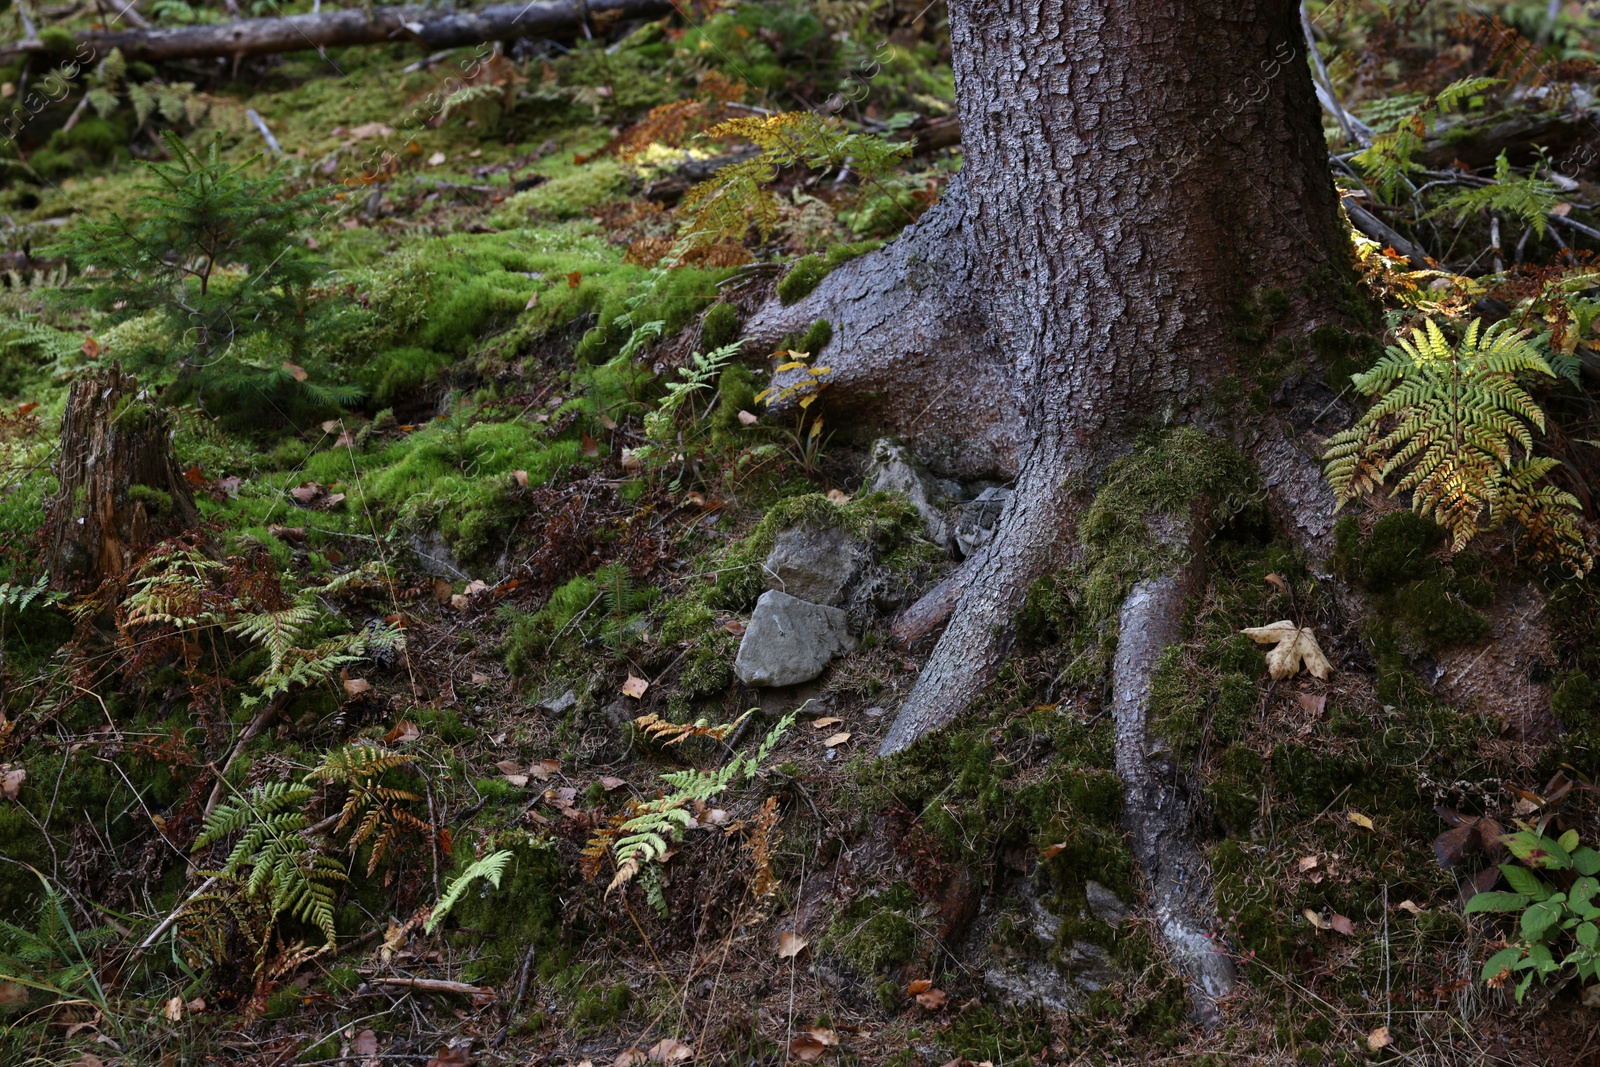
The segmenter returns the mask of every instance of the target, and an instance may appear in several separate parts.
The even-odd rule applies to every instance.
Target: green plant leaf
[[[1579,833],[1574,829],[1569,829],[1558,838],[1558,843],[1561,848],[1570,854],[1579,844]]]
[[[1511,912],[1523,910],[1531,902],[1529,898],[1520,894],[1497,891],[1475,893],[1464,909],[1466,914],[1489,912]]]
[[[1565,870],[1572,867],[1572,858],[1559,843],[1548,838],[1528,831],[1520,831],[1503,837],[1501,841],[1518,859],[1531,866],[1549,869]]]
[[[1486,982],[1496,977],[1503,971],[1514,966],[1522,959],[1523,953],[1519,947],[1509,947],[1494,954],[1484,965],[1480,979]]]
[[[1499,868],[1514,892],[1537,901],[1549,897],[1550,890],[1533,872],[1524,867],[1504,863]]]
[[[1571,852],[1571,856],[1573,867],[1580,875],[1593,875],[1600,874],[1600,852],[1589,846],[1583,846]]]
[[[1521,920],[1521,930],[1525,939],[1531,943],[1541,941],[1552,926],[1558,923],[1563,913],[1562,905],[1549,901],[1545,901],[1533,904],[1523,912]]]

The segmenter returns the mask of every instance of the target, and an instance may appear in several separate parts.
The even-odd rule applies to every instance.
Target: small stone
[[[1013,490],[1001,488],[989,488],[980,493],[975,499],[961,506],[955,523],[954,538],[957,546],[963,556],[969,557],[977,553],[993,539],[1003,513],[1013,495]]]
[[[866,545],[842,529],[804,527],[785,530],[778,534],[764,565],[764,576],[767,587],[815,604],[836,605],[843,599],[844,590],[861,572],[867,561],[869,553]]]
[[[1128,908],[1111,890],[1097,882],[1090,880],[1085,883],[1085,892],[1090,913],[1098,920],[1112,926],[1119,926],[1128,915]]]
[[[956,483],[934,477],[916,462],[905,447],[889,439],[879,439],[874,445],[864,488],[870,492],[896,492],[904,494],[922,518],[927,529],[930,540],[947,549],[952,545],[953,525],[949,508],[962,496],[960,486]]]
[[[576,708],[577,700],[574,690],[569,689],[557,696],[543,700],[536,706],[541,710],[554,715],[563,715]]]
[[[857,642],[849,635],[845,613],[838,608],[809,602],[779,591],[770,590],[761,596],[741,642],[734,664],[734,672],[744,684],[754,687],[775,687],[801,684],[819,676],[836,654],[853,650]]]

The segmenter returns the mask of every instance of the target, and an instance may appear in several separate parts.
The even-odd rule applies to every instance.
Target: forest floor
[[[1488,827],[1530,822],[1594,838],[1600,606],[1597,582],[1542,576],[1535,606],[1509,536],[1450,555],[1440,529],[1387,501],[1352,510],[1329,576],[1277,538],[1254,502],[1213,536],[1186,643],[1167,651],[1151,706],[1172,753],[1204,790],[1220,937],[1244,979],[1212,1032],[1197,1028],[1155,932],[1124,837],[1104,685],[1113,634],[1090,614],[1084,574],[1041,581],[1018,619],[1019,645],[983,704],[956,724],[887,761],[873,755],[929,649],[896,641],[893,622],[955,567],[959,551],[903,493],[872,491],[888,466],[870,428],[831,426],[809,411],[762,419],[758,395],[780,360],[827,364],[826,324],[764,353],[729,349],[752,311],[900,232],[960,166],[958,148],[901,157],[870,183],[798,165],[775,168],[768,232],[663,264],[680,233],[685,145],[703,159],[734,147],[692,139],[713,123],[863,85],[844,117],[889,139],[951,114],[953,94],[941,25],[905,3],[842,31],[845,4],[739,4],[702,22],[670,20],[583,43],[425,57],[409,44],[154,70],[96,68],[84,77],[112,98],[63,130],[66,106],[41,113],[0,199],[10,269],[0,296],[0,661],[0,1058],[5,1064],[772,1063],[1600,1063],[1600,1003],[1571,976],[1515,999],[1479,976],[1512,927],[1461,908],[1501,857]],[[314,266],[303,332],[248,332],[211,366],[176,362],[186,342],[161,307],[90,309],[60,298],[84,278],[52,249],[75,224],[149,212],[149,160],[174,162],[155,131],[171,126],[192,149],[316,195],[295,238]],[[114,363],[139,376],[173,419],[172,447],[203,523],[140,554],[106,599],[34,597],[69,385]],[[788,687],[746,687],[733,664],[785,533],[820,550],[852,638],[821,676]],[[1381,345],[1257,349],[1245,393],[1327,396],[1303,382],[1364,369]],[[1333,675],[1269,679],[1263,649],[1239,631],[1287,618],[1314,630]],[[1153,432],[1113,479],[1134,486],[1201,461],[1186,434]],[[935,521],[978,523],[985,489],[894,467],[943,502]],[[1367,277],[1394,324],[1417,308],[1418,279],[1388,261]],[[1452,692],[1452,665],[1487,656],[1503,662],[1503,689]],[[1541,397],[1573,439],[1592,431],[1586,387]],[[1513,303],[1532,283],[1507,276],[1492,293]],[[496,857],[494,880],[463,872]]]

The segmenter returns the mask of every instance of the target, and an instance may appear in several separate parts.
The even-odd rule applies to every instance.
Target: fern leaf
[[[431,935],[455,905],[470,884],[480,878],[488,880],[495,889],[499,888],[501,878],[514,854],[508,850],[501,850],[478,859],[448,886],[433,909],[424,927],[426,933]]]

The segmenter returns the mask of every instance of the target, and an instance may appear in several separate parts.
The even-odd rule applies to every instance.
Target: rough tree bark
[[[904,438],[934,466],[952,474],[1013,476],[1017,490],[991,547],[965,564],[954,613],[880,750],[890,755],[951,720],[982,695],[1009,650],[1012,617],[1030,583],[1070,559],[1076,515],[1104,466],[1150,426],[1191,422],[1230,439],[1257,460],[1277,517],[1314,549],[1328,536],[1332,503],[1314,456],[1270,420],[1220,415],[1211,388],[1236,369],[1238,308],[1254,286],[1270,286],[1296,296],[1295,318],[1308,326],[1321,316],[1318,297],[1349,265],[1295,0],[950,0],[951,37],[964,151],[963,169],[943,199],[896,243],[833,272],[812,296],[786,309],[771,304],[751,322],[750,335],[764,341],[826,317],[835,327],[826,361],[834,370],[823,400],[834,426],[853,416]],[[1123,608],[1112,690],[1130,836],[1169,947],[1187,978],[1197,1016],[1214,1019],[1214,1002],[1232,986],[1231,969],[1206,938],[1211,910],[1185,782],[1153,757],[1144,724],[1150,677],[1161,648],[1178,638],[1186,574],[1164,574],[1141,581]]]
[[[61,455],[55,469],[60,488],[49,506],[45,529],[48,571],[56,588],[92,588],[125,572],[137,551],[165,537],[199,526],[199,516],[188,484],[173,458],[170,445],[170,419],[162,410],[140,400],[137,381],[114,365],[110,370],[75,381],[69,391],[61,428]]]

